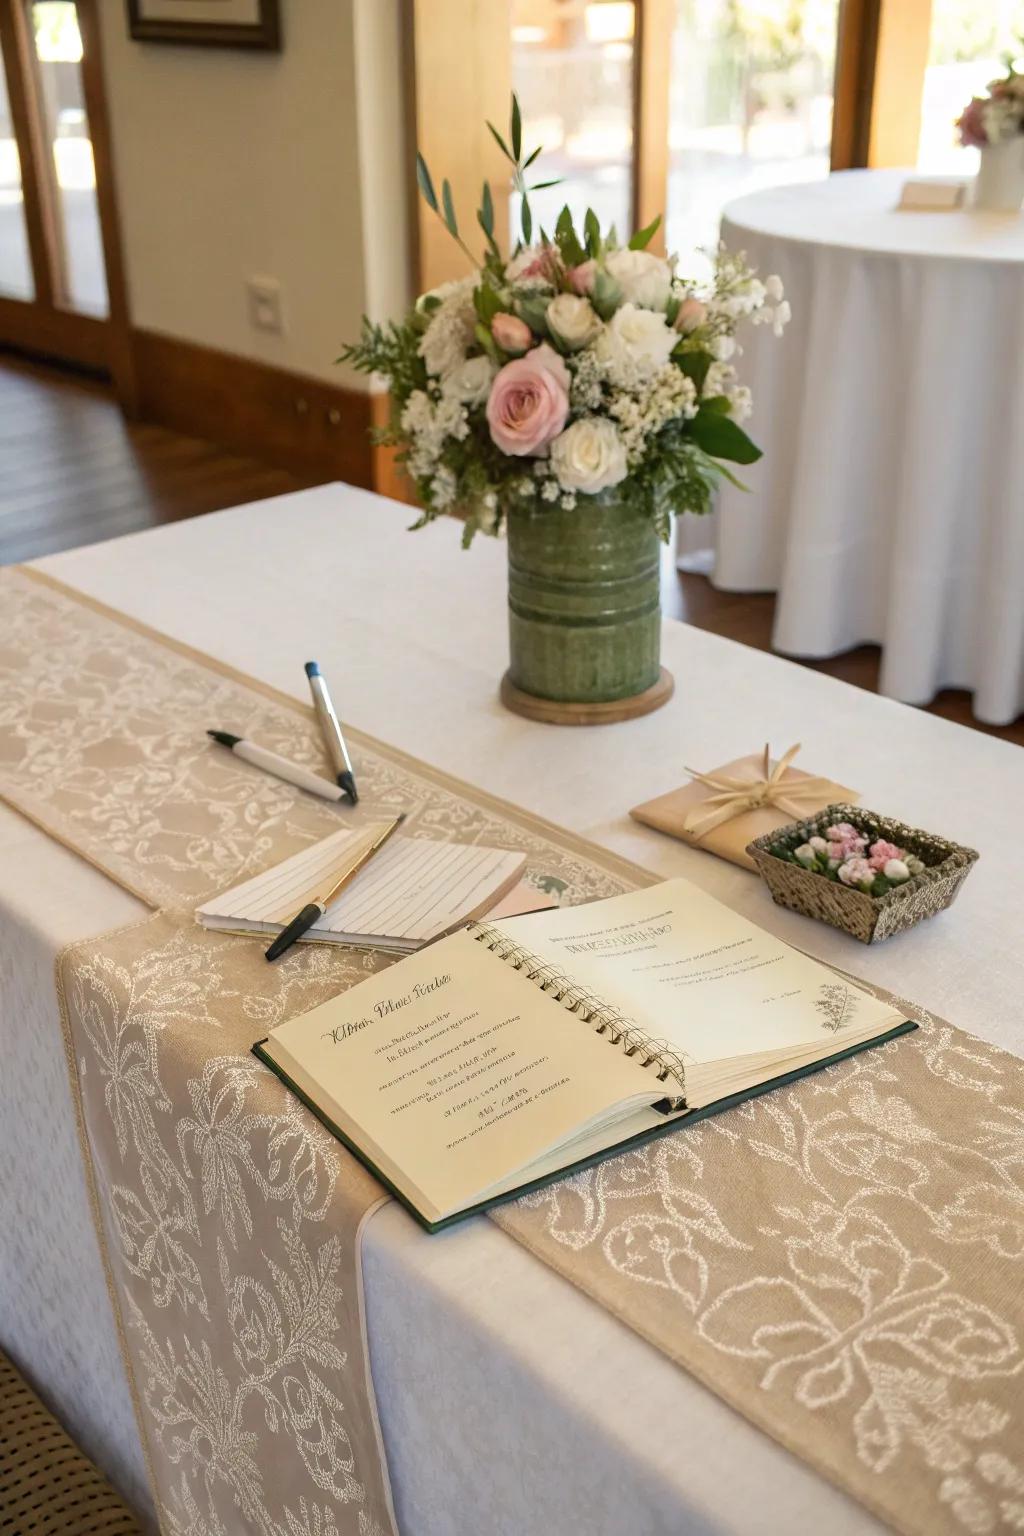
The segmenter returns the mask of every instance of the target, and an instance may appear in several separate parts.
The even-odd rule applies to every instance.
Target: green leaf
[[[532,215],[528,199],[524,196],[522,200],[521,209],[521,226],[524,243],[529,246],[531,242],[532,230]]]
[[[450,183],[446,177],[442,185],[442,201],[445,224],[453,238],[459,239],[459,232],[454,207]]]
[[[727,416],[730,410],[731,403],[725,394],[705,399],[701,402],[700,410]]]
[[[528,191],[534,191],[546,189],[563,184],[564,178],[559,178],[554,179],[539,183],[533,184],[529,187]]]
[[[438,202],[430,174],[422,154],[417,153],[416,160],[416,173],[419,189],[424,199],[432,211],[438,212]]]
[[[559,214],[555,228],[555,238],[563,258],[568,265],[575,266],[583,261],[585,254],[584,249],[576,235],[569,206],[565,204]]]
[[[622,291],[620,285],[606,272],[599,268],[595,275],[591,296],[591,302],[598,315],[604,320],[608,321],[622,302]]]
[[[496,363],[500,364],[501,360],[496,344],[490,332],[484,324],[477,322],[474,328],[475,338],[487,355]]]
[[[511,163],[516,164],[515,160],[508,147],[505,141],[493,124],[487,121],[486,125],[494,138],[498,146],[504,155]]]
[[[752,464],[762,457],[762,452],[733,420],[703,406],[690,424],[690,432],[694,441],[709,455],[716,459],[723,459],[742,464]]]
[[[492,195],[488,180],[484,180],[481,199],[480,218],[481,226],[488,237],[493,236],[494,226],[494,212]]]
[[[650,224],[635,233],[628,242],[628,248],[634,250],[642,250],[648,245],[661,224],[661,215],[658,215]]]
[[[542,151],[542,146],[538,145],[530,154],[523,164],[523,169],[524,171],[535,161]]]
[[[518,299],[514,304],[515,312],[530,328],[534,333],[542,336],[548,334],[548,329],[546,321],[546,311],[550,300],[539,296]]]
[[[510,132],[511,144],[514,158],[517,165],[520,159],[522,143],[522,131],[521,114],[518,99],[513,91],[512,98]]]
[[[482,282],[473,290],[473,301],[476,312],[483,325],[489,326],[495,315],[502,310],[502,300],[497,291],[487,282]]]
[[[707,374],[712,362],[710,354],[697,350],[681,350],[683,343],[679,345],[672,354],[673,358],[683,373],[692,380],[699,395],[703,387]]]
[[[599,221],[592,208],[588,208],[584,220],[584,229],[586,241],[587,255],[595,258],[599,253],[601,241]]]

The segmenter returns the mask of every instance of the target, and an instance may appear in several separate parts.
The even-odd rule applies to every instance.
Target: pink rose
[[[522,355],[532,346],[533,338],[529,327],[521,318],[506,312],[500,312],[494,315],[491,328],[494,341],[504,351],[513,355]]]
[[[593,259],[589,259],[578,265],[567,269],[567,276],[572,289],[578,296],[589,296],[593,290],[597,269],[597,262]]]
[[[488,401],[486,413],[492,439],[501,451],[514,456],[540,455],[563,429],[569,412],[569,373],[564,362],[546,343],[523,357],[506,364],[496,375]]]
[[[895,844],[881,839],[871,845],[869,862],[876,871],[884,871],[886,863],[892,860],[904,860],[905,852]]]
[[[868,861],[862,858],[851,858],[840,866],[838,873],[838,879],[843,883],[849,886],[871,885],[875,877],[875,873]]]
[[[841,841],[858,835],[857,830],[853,825],[846,821],[831,825],[826,829],[825,836],[831,840]]]
[[[677,312],[674,324],[675,329],[682,333],[688,333],[700,326],[705,320],[707,316],[707,306],[696,298],[690,296],[683,300]]]

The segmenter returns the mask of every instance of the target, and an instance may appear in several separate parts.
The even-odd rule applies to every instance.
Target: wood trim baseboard
[[[340,479],[372,489],[375,485],[375,452],[368,437],[375,410],[369,394],[152,331],[135,328],[132,337],[141,418],[192,435],[303,474]]]
[[[107,322],[83,314],[59,310],[42,303],[0,297],[0,347],[7,346],[28,354],[69,363],[98,372],[109,370]]]

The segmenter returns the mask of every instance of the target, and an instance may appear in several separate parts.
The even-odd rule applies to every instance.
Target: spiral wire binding
[[[622,1045],[625,1054],[631,1058],[639,1055],[642,1067],[656,1067],[657,1080],[662,1083],[674,1077],[683,1090],[683,1098],[671,1098],[672,1107],[685,1106],[685,1068],[682,1060],[666,1041],[655,1039],[630,1021],[617,1009],[605,1003],[593,992],[572,982],[568,976],[552,963],[542,964],[535,955],[488,924],[476,922],[467,926],[473,939],[483,943],[504,962],[508,963],[586,1023],[590,1023],[614,1045]]]

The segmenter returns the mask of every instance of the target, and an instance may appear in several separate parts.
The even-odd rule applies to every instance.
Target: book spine
[[[638,1058],[640,1064],[653,1070],[660,1082],[678,1084],[683,1093],[681,1099],[669,1094],[675,1105],[685,1105],[685,1067],[683,1061],[667,1042],[653,1037],[595,994],[576,984],[556,966],[544,963],[531,952],[488,924],[479,922],[470,924],[468,930],[474,939],[484,944],[503,961],[519,971],[557,1001],[630,1057]]]

